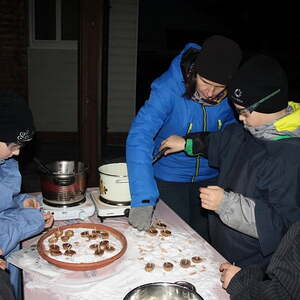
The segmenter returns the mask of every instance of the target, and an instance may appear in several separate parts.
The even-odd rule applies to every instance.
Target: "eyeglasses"
[[[224,90],[224,91],[215,96],[214,98],[210,99],[204,99],[202,100],[208,104],[212,105],[216,105],[220,103],[227,95],[227,90]]]
[[[245,116],[249,116],[255,109],[256,108],[261,104],[272,97],[280,92],[280,89],[277,90],[263,98],[248,107],[239,109],[240,108],[235,107],[235,109],[239,116],[240,115]]]
[[[228,93],[226,89],[220,93],[213,98],[209,99],[208,99],[201,97],[200,93],[196,90],[192,98],[192,100],[193,100],[199,103],[203,103],[203,102],[210,105],[216,105],[220,103],[227,95]]]

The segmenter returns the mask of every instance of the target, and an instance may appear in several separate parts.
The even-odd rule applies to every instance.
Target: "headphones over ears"
[[[200,53],[201,49],[191,48],[189,48],[182,56],[180,66],[184,79],[185,83],[189,78],[193,69],[197,55]]]

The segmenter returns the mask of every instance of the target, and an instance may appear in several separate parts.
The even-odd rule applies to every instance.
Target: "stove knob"
[[[130,217],[129,216],[130,209],[128,208],[124,210],[124,214],[126,217]]]
[[[85,211],[80,211],[79,214],[79,218],[82,220],[84,220],[88,218],[88,217]]]

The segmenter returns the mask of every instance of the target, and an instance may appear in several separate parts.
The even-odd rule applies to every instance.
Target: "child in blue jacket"
[[[31,112],[25,101],[14,93],[9,91],[0,91],[0,192],[0,224],[1,228],[0,235],[0,247],[3,252],[3,256],[6,257],[11,253],[19,249],[21,241],[42,232],[45,228],[49,228],[53,223],[53,216],[48,213],[41,213],[38,201],[30,195],[20,193],[21,181],[21,176],[18,167],[18,162],[12,157],[19,155],[20,149],[23,145],[32,139],[34,130],[33,120]],[[20,299],[20,284],[19,269],[8,263],[8,268],[16,299]]]

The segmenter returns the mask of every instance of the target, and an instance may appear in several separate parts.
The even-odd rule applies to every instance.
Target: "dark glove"
[[[197,132],[195,133],[191,133],[185,136],[186,142],[185,152],[189,155],[193,156],[200,155],[204,157],[208,157],[208,153],[209,139],[210,132]]]
[[[140,231],[149,229],[151,225],[154,208],[153,206],[141,206],[139,207],[132,207],[130,210],[128,220],[129,224],[130,224],[135,228],[136,228]]]

